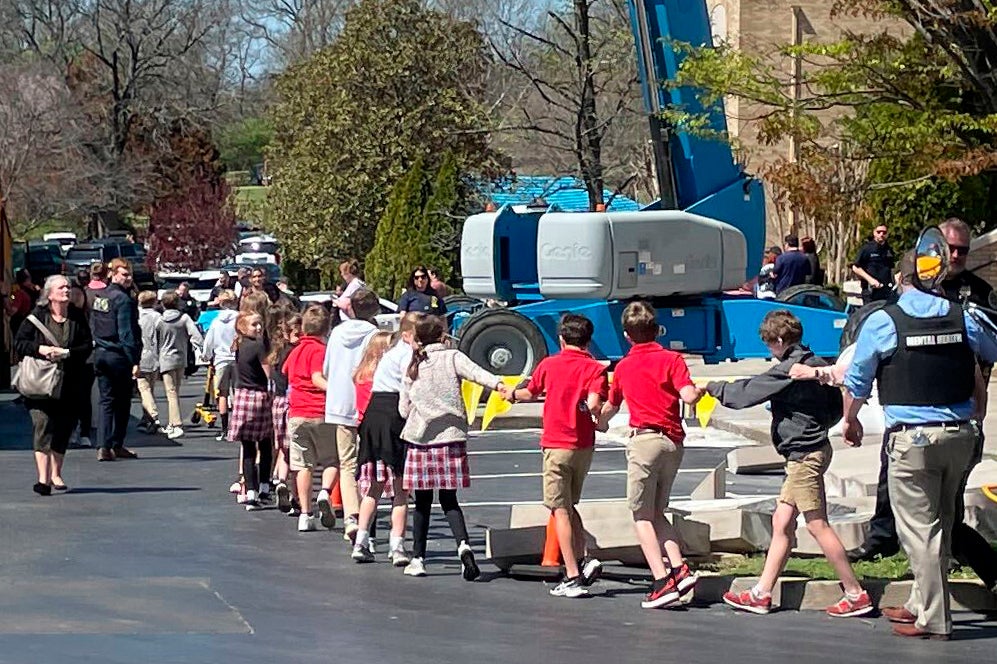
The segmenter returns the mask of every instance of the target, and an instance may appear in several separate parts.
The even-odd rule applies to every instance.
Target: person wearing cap
[[[997,358],[997,342],[957,305],[914,287],[916,264],[914,253],[909,251],[901,260],[899,300],[868,316],[859,333],[852,362],[843,378],[847,390],[843,433],[848,444],[861,445],[863,430],[857,416],[877,380],[879,400],[883,405],[887,430],[888,486],[900,543],[908,557],[915,580],[906,606],[882,608],[882,613],[892,622],[895,635],[946,640],[952,631],[947,573],[956,500],[979,439],[979,408],[985,388],[976,358],[993,363]]]

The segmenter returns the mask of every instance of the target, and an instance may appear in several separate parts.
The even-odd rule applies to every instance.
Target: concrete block
[[[871,513],[858,513],[846,517],[830,518],[829,523],[836,533],[846,551],[856,548],[864,543],[868,532]],[[794,554],[809,556],[822,556],[823,552],[817,542],[809,532],[801,515],[795,534],[796,538],[796,545],[793,549]]]
[[[500,529],[490,528],[486,529],[486,555],[500,570],[507,570],[514,565],[538,565],[541,560],[546,534],[546,526],[529,527],[510,529]]]
[[[785,459],[775,449],[772,444],[737,448],[727,454],[727,464],[729,469],[736,474],[745,474],[758,473],[782,470],[785,465]]]
[[[808,582],[808,578],[798,577],[779,577],[772,591],[772,600],[773,608],[777,607],[783,609],[797,609],[801,606]],[[759,581],[758,577],[736,577],[730,585],[730,592],[739,593],[749,590]]]
[[[952,610],[959,611],[990,612],[997,610],[997,596],[986,589],[982,582],[978,580],[958,579],[949,579],[949,586]],[[877,605],[881,607],[894,606],[903,606],[909,597],[913,582],[909,580],[889,582],[883,589]],[[872,592],[873,598],[876,594]]]
[[[722,499],[726,497],[726,483],[727,465],[725,460],[708,472],[706,476],[692,491],[689,496],[694,500]]]
[[[586,530],[586,540],[593,555],[611,560],[619,560],[625,563],[639,564],[643,559],[634,531],[632,515],[625,501],[580,503],[577,508]],[[678,531],[683,543],[683,552],[689,555],[704,555],[710,552],[709,525],[689,520],[677,512],[670,512],[665,515]],[[543,505],[513,505],[510,514],[510,528],[545,526],[551,513]]]
[[[878,482],[880,447],[864,445],[860,447],[836,450],[825,477],[825,486],[828,497],[875,496]]]
[[[736,508],[711,511],[707,510],[695,511],[689,515],[689,519],[706,524],[710,527],[711,552],[738,553],[745,554],[766,551],[771,541],[771,514],[749,509]]]

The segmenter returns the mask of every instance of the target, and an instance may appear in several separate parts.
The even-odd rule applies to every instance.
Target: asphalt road
[[[679,610],[643,611],[638,606],[644,587],[615,582],[599,582],[588,600],[550,598],[545,582],[510,579],[485,564],[481,581],[464,583],[444,518],[436,513],[431,534],[427,579],[404,578],[381,554],[376,565],[355,566],[340,531],[297,534],[294,521],[273,510],[246,513],[226,491],[236,472],[236,447],[214,441],[214,431],[190,428],[180,447],[162,438],[134,435],[129,444],[141,454],[140,460],[97,464],[92,451],[71,451],[65,468],[69,494],[40,499],[31,493],[32,459],[27,447],[27,417],[12,404],[2,404],[0,415],[5,450],[0,452],[0,662],[264,662],[558,662],[582,663],[675,660],[686,662],[766,662],[804,659],[809,662],[873,661],[940,662],[989,661],[993,656],[997,625],[972,614],[957,614],[957,641],[946,643],[904,641],[892,636],[884,619],[835,620],[814,612],[784,612],[763,617],[734,614],[722,606],[694,606]],[[486,433],[471,441],[472,488],[462,493],[475,548],[483,555],[484,527],[507,525],[509,503],[540,499],[540,481],[536,431]],[[624,496],[623,452],[607,443],[596,455],[585,498],[618,498]],[[690,446],[674,493],[684,496],[727,450],[722,436]],[[730,489],[742,494],[771,492],[779,477],[741,480]],[[200,385],[188,383],[183,392],[189,407]]]

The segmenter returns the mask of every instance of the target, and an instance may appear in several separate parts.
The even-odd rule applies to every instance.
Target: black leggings
[[[269,482],[272,465],[273,446],[270,441],[252,441],[242,440],[242,472],[247,490],[259,491],[261,477],[265,482]],[[257,449],[259,453],[259,467],[256,463]]]
[[[425,558],[433,497],[433,490],[415,490],[415,511],[413,517],[413,557]],[[463,514],[457,500],[457,492],[453,489],[438,489],[439,503],[443,510],[455,539],[458,544],[469,539]]]

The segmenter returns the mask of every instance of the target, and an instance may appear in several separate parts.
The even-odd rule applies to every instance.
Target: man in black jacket
[[[137,305],[130,295],[132,281],[131,266],[128,261],[119,258],[111,261],[109,268],[111,283],[104,289],[96,291],[91,307],[90,322],[95,344],[94,365],[98,381],[100,408],[98,426],[100,447],[97,457],[99,461],[112,461],[116,459],[137,458],[136,454],[123,446],[131,407],[133,378],[137,373],[141,351],[141,333],[138,323]]]

